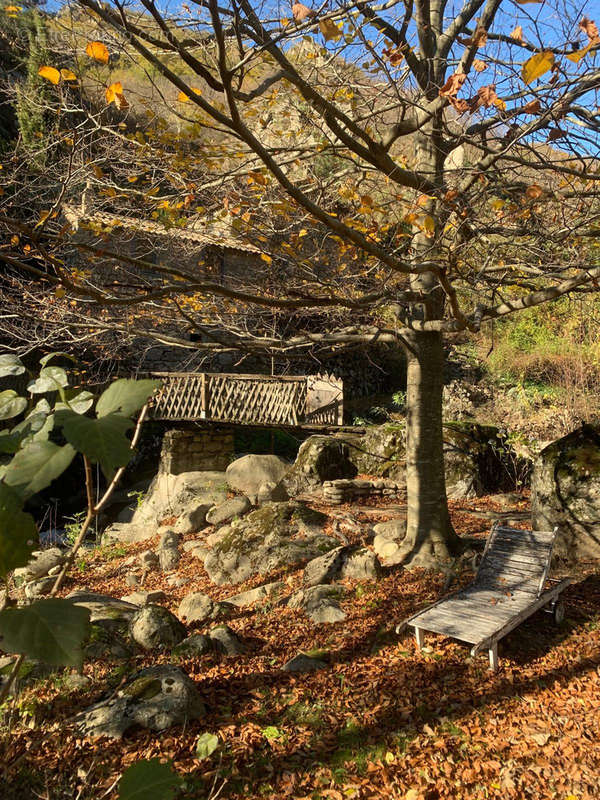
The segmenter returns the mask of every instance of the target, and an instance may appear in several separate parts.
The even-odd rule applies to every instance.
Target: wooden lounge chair
[[[498,666],[498,641],[542,607],[552,613],[558,625],[564,617],[564,606],[559,594],[572,582],[569,578],[558,581],[550,588],[546,588],[555,537],[558,529],[550,532],[524,531],[502,526],[495,522],[488,539],[475,580],[467,587],[448,596],[409,618],[398,630],[408,625],[414,627],[418,648],[424,645],[424,631],[434,632],[473,644],[471,655],[489,649],[490,668],[495,671]]]

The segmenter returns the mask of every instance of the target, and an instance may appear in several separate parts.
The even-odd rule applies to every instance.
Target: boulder
[[[303,442],[299,449],[296,461],[285,477],[284,481],[285,487],[292,497],[305,491],[315,489],[325,481],[353,477],[357,474],[357,469],[350,459],[350,451],[347,444],[343,439],[330,436],[315,435],[310,437]]]
[[[139,553],[138,560],[140,565],[145,572],[150,572],[154,570],[158,567],[159,563],[159,557],[154,551],[150,550],[145,550]]]
[[[227,614],[232,609],[227,603],[215,602],[208,596],[200,592],[194,592],[185,596],[181,602],[177,612],[179,617],[184,620],[189,624],[195,622],[204,622],[208,620],[215,620]]]
[[[58,548],[54,547],[45,550],[35,551],[32,553],[32,557],[26,567],[15,569],[14,574],[17,585],[27,581],[32,581],[47,576],[51,569],[62,566],[66,557],[66,553]]]
[[[146,524],[139,524],[132,522],[116,522],[106,527],[102,534],[101,540],[103,545],[137,543],[145,540],[153,536],[155,531]]]
[[[406,551],[403,545],[406,534],[406,520],[402,519],[395,519],[389,521],[377,524],[373,528],[375,535],[373,543],[373,548],[375,553],[383,564],[387,566],[392,566],[402,563],[406,557]]]
[[[220,527],[215,531],[207,536],[205,540],[205,544],[210,548],[214,547],[219,544],[231,533],[232,529],[231,525],[225,525]]]
[[[213,651],[214,647],[211,638],[205,634],[192,634],[173,648],[173,654],[185,657],[191,657],[203,655]]]
[[[265,482],[259,486],[257,497],[257,503],[261,505],[267,502],[281,502],[289,499],[289,495],[283,483]]]
[[[90,623],[101,623],[106,627],[122,628],[127,626],[135,613],[139,611],[139,606],[129,602],[110,596],[83,590],[76,590],[66,597],[76,605],[87,608],[90,612]]]
[[[368,427],[365,434],[361,436],[354,434],[345,434],[344,439],[350,447],[349,456],[358,473],[393,479],[405,483],[405,422],[390,422],[380,425],[373,425]]]
[[[272,595],[280,591],[284,584],[281,582],[272,582],[244,592],[239,593],[226,599],[226,603],[239,607],[249,607],[267,599]]]
[[[173,546],[162,547],[157,551],[160,569],[164,572],[169,572],[175,570],[179,563],[181,556],[179,549],[177,545]]]
[[[292,595],[288,601],[288,607],[302,609],[314,623],[336,623],[344,620],[346,615],[339,605],[338,598],[344,594],[345,590],[342,586],[318,585],[299,591]]]
[[[322,528],[327,516],[307,508],[301,504],[290,501],[286,503],[269,503],[250,513],[236,524],[205,558],[204,566],[211,580],[218,585],[241,583],[254,575],[265,575],[282,567],[296,567],[338,546],[337,540],[324,534]]]
[[[199,503],[188,508],[178,519],[174,527],[174,531],[180,535],[184,535],[201,531],[206,525],[206,516],[212,505],[205,503]]]
[[[158,649],[163,650],[171,648],[183,640],[187,632],[185,626],[167,609],[161,606],[151,604],[140,608],[136,608],[136,612],[132,617],[130,623],[130,634],[132,639],[141,647],[146,650]]]
[[[313,560],[306,565],[304,572],[304,585],[313,586],[330,583],[338,579],[351,579],[366,580],[378,577],[381,567],[377,556],[367,548],[359,548],[347,545],[339,547]]]
[[[232,462],[226,470],[226,480],[231,489],[246,495],[254,506],[257,501],[260,487],[266,483],[279,484],[291,466],[286,461],[275,455],[246,455]]]
[[[209,637],[215,649],[229,657],[240,655],[246,652],[247,648],[242,639],[227,625],[222,624],[209,631]]]
[[[124,601],[141,607],[150,604],[154,604],[164,602],[168,599],[166,595],[162,590],[156,590],[152,591],[137,591],[120,599]]]
[[[79,732],[84,736],[97,737],[106,736],[110,738],[119,739],[130,727],[139,726],[156,731],[162,731],[174,725],[183,725],[192,720],[202,718],[205,713],[205,707],[193,681],[181,670],[176,666],[166,664],[141,670],[121,689],[113,696],[81,712],[75,719]]]
[[[143,501],[135,511],[131,520],[131,524],[145,526],[150,531],[164,519],[170,517],[179,517],[191,510],[197,510],[202,504],[210,507],[225,500],[227,495],[227,486],[225,472],[185,472],[175,475],[162,472],[155,477]]]
[[[535,462],[532,479],[532,520],[534,530],[551,530],[557,525],[559,529],[554,548],[555,554],[570,561],[600,558],[600,426],[584,425],[550,444],[543,449]]]
[[[326,668],[327,664],[320,659],[303,653],[299,653],[283,665],[282,672],[301,673],[311,672]]]
[[[238,496],[229,499],[218,505],[211,508],[206,516],[207,523],[211,525],[221,525],[228,522],[234,518],[243,516],[251,507],[249,499],[245,496]]]
[[[43,578],[25,583],[23,586],[26,598],[30,600],[38,599],[50,593],[55,582],[55,577],[49,576]]]

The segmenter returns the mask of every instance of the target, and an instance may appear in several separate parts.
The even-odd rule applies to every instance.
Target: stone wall
[[[233,429],[213,426],[209,426],[202,428],[196,427],[173,429],[167,431],[163,439],[160,462],[160,472],[176,475],[184,472],[199,471],[225,471],[227,467],[234,457],[234,440]]]

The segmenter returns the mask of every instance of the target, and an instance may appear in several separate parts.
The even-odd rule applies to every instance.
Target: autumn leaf
[[[523,108],[523,113],[537,114],[541,112],[541,104],[539,100],[535,99],[536,100],[529,101]]]
[[[61,76],[59,71],[55,68],[50,66],[41,66],[38,71],[38,75],[39,75],[54,84],[58,84]]]
[[[459,114],[467,113],[470,109],[470,105],[468,101],[463,98],[450,97],[449,100],[450,104],[454,107]]]
[[[187,94],[182,91],[180,91],[176,99],[180,102],[190,102],[190,98]],[[201,89],[195,87],[191,87],[192,92],[197,95],[201,95],[202,93]]]
[[[506,103],[498,97],[495,88],[495,84],[490,84],[479,89],[476,96],[470,101],[470,109],[472,112],[481,106],[488,108],[493,105],[502,110],[506,110]]]
[[[574,63],[579,63],[585,56],[595,44],[594,41],[590,41],[586,47],[577,51],[567,54],[566,58]]]
[[[342,36],[342,32],[338,26],[330,19],[324,19],[319,21],[319,26],[320,30],[324,37],[327,42],[331,40],[336,41]]]
[[[101,63],[108,64],[109,58],[109,53],[107,48],[102,42],[96,41],[87,42],[85,53],[90,57]]]
[[[112,103],[115,99],[116,94],[123,94],[123,87],[121,82],[115,82],[110,85],[105,91],[105,97],[107,103]]]
[[[384,48],[382,52],[384,56],[388,58],[389,61],[392,66],[396,66],[401,63],[404,57],[399,49],[388,49]]]
[[[595,22],[591,20],[584,16],[581,20],[579,24],[579,29],[588,36],[591,44],[598,43],[600,38],[600,34],[597,26]]]
[[[77,81],[77,76],[74,72],[67,68],[62,68],[60,71],[61,77],[66,81]]]
[[[526,61],[522,68],[522,77],[525,82],[529,84],[534,80],[540,77],[550,70],[554,67],[555,59],[554,54],[549,51],[543,51],[536,54]]]
[[[557,127],[551,129],[548,136],[546,141],[549,143],[558,139],[562,138],[566,136],[566,131],[565,131]]]
[[[515,29],[511,32],[510,37],[511,38],[519,43],[523,44],[524,42],[522,25],[521,27],[520,25],[515,27]]]
[[[475,59],[473,62],[473,68],[474,68],[476,72],[480,73],[487,69],[487,64],[479,59]]]
[[[543,193],[542,187],[537,184],[532,184],[527,188],[526,193],[527,198],[532,199],[536,199],[540,197]]]
[[[428,214],[423,221],[423,229],[427,237],[432,238],[435,233],[435,220]]]
[[[439,93],[440,97],[455,97],[460,89],[463,85],[467,77],[465,73],[453,73],[447,80],[443,87],[440,88]]]
[[[305,5],[301,3],[294,3],[292,6],[292,13],[293,17],[296,22],[301,22],[308,18],[313,18],[316,16],[316,12]]]

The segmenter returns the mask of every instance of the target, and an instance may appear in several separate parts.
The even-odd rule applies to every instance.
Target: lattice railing
[[[153,403],[151,414],[154,419],[188,421],[208,420],[237,423],[297,426],[309,421],[313,424],[341,424],[341,409],[342,383],[326,376],[279,376],[245,375],[221,373],[152,373],[161,379],[162,386]],[[322,393],[324,384],[329,391],[328,401],[333,387],[339,396],[338,400],[325,403],[314,390],[317,379]]]

